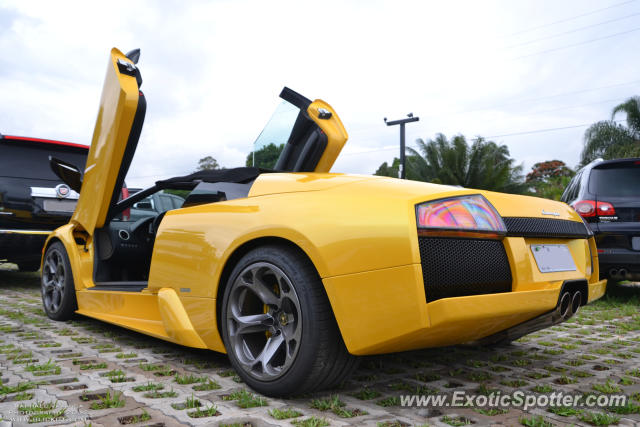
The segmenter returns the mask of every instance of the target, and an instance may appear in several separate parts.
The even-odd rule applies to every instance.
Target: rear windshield
[[[28,142],[5,140],[0,140],[0,176],[7,177],[14,177],[61,181],[52,171],[49,165],[49,156],[52,156],[76,166],[82,171],[85,167],[88,151],[81,148],[63,146],[47,143]]]
[[[640,165],[634,164],[625,164],[619,166],[593,169],[590,176],[589,185],[589,191],[597,196],[620,197],[636,197],[640,196]]]

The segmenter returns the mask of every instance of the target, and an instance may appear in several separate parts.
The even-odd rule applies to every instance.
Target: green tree
[[[214,170],[221,169],[221,168],[216,159],[211,156],[207,156],[205,157],[200,159],[198,163],[197,170],[197,171],[208,170]]]
[[[395,157],[390,165],[385,161],[376,171],[374,175],[391,177],[398,178],[399,176],[399,172],[400,158]],[[420,175],[416,172],[419,170],[411,166],[416,161],[412,155],[406,155],[406,175],[407,179],[414,180],[422,180]]]
[[[576,174],[573,170],[566,166],[564,162],[557,160],[548,161],[536,163],[532,168],[531,172],[527,174],[526,181],[533,195],[540,197],[556,200],[560,200],[561,195],[571,179]]]
[[[485,139],[481,137],[475,138],[470,146],[463,135],[457,135],[449,140],[442,134],[437,134],[434,139],[426,141],[420,139],[416,140],[418,151],[408,147],[407,166],[407,177],[417,180],[450,185],[457,185],[469,188],[483,189],[513,193],[522,193],[525,189],[521,165],[515,165],[515,160],[511,158],[507,147]]]
[[[635,96],[616,106],[612,111],[611,120],[601,121],[593,124],[585,131],[584,138],[584,145],[581,157],[581,164],[584,165],[598,158],[609,159],[640,156],[640,97]],[[615,117],[620,113],[626,114],[626,126],[616,122]]]
[[[254,153],[252,152],[247,155],[246,166],[253,166],[266,169],[273,169],[284,147],[284,143],[276,146],[273,142],[269,144],[264,146],[255,152],[255,165],[253,164],[254,159],[253,157]]]

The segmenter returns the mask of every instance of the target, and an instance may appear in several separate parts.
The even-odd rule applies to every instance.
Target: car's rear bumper
[[[610,277],[618,279],[635,278],[640,277],[640,222],[602,222],[590,224],[594,232],[598,251],[598,255],[600,263],[600,273],[601,277]]]
[[[47,237],[52,232],[44,230],[0,229],[0,259],[6,259],[12,262],[32,262],[40,260],[44,243]]]
[[[497,333],[553,310],[556,306],[564,283],[579,281],[588,288],[588,303],[601,297],[606,290],[606,280],[598,281],[598,265],[593,240],[576,239],[568,240],[544,239],[545,243],[561,243],[569,245],[576,262],[577,270],[568,272],[541,273],[536,266],[528,246],[543,241],[542,239],[506,238],[504,242],[513,275],[512,290],[508,292],[442,298],[431,302],[427,301],[421,264],[413,264],[358,273],[324,278],[323,281],[346,346],[352,354],[360,355],[385,353],[457,344],[477,340]],[[593,265],[587,260],[591,252]]]
[[[429,303],[425,302],[424,295],[411,295],[401,284],[403,279],[420,274],[420,264],[325,279],[324,282],[348,350],[357,355],[388,353],[423,348],[451,345],[481,339],[519,324],[554,309],[558,301],[563,282],[550,282],[547,289],[446,298]],[[588,284],[588,302],[598,299],[606,292],[606,279]],[[363,286],[369,289],[362,293]]]

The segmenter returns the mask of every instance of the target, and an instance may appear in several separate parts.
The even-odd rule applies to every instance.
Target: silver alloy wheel
[[[66,276],[65,265],[63,256],[58,249],[52,249],[47,252],[42,270],[42,289],[44,305],[49,312],[54,313],[58,311],[60,307],[64,293]]]
[[[265,262],[257,262],[248,266],[241,272],[233,283],[229,296],[226,317],[230,346],[228,350],[233,352],[243,370],[254,378],[264,381],[274,380],[287,372],[295,359],[300,343],[302,331],[302,317],[299,300],[290,280],[283,271],[273,264]]]

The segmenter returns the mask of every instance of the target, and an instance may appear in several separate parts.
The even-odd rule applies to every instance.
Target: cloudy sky
[[[138,151],[127,180],[130,187],[150,184],[156,178],[192,172],[200,158],[210,154],[226,167],[243,165],[247,153],[278,103],[277,95],[285,84],[312,99],[323,98],[337,110],[351,136],[333,172],[373,173],[383,161],[391,160],[398,150],[398,127],[386,128],[382,118],[397,119],[412,111],[421,120],[407,127],[407,143],[412,146],[416,138],[432,138],[436,133],[486,136],[509,147],[511,154],[528,169],[537,161],[559,158],[572,166],[578,162],[586,125],[609,117],[613,106],[640,91],[640,57],[636,54],[640,39],[640,0],[368,1],[148,1],[70,2],[1,0],[0,5],[0,127],[2,133],[90,143],[109,51],[114,45],[125,52],[138,46],[142,51],[140,63],[149,108]]]

